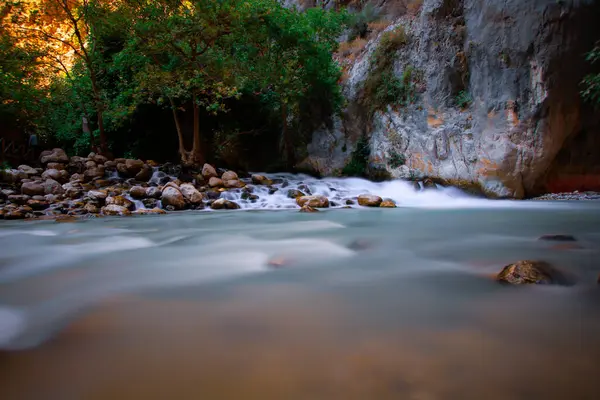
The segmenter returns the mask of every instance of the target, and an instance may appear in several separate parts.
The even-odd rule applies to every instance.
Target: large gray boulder
[[[188,202],[194,205],[201,204],[203,200],[203,196],[192,184],[186,183],[179,186],[180,191]]]
[[[162,193],[161,200],[163,207],[171,206],[174,210],[181,210],[186,207],[186,203],[185,199],[183,195],[179,189],[173,185],[164,187]]]
[[[59,163],[65,163],[63,164],[69,163],[69,159],[65,151],[59,148],[54,148],[54,149],[42,152],[40,156],[40,161],[42,164],[46,164],[50,162]]]
[[[39,195],[43,195],[45,194],[45,190],[41,183],[39,182],[27,182],[22,184],[21,189],[21,193],[27,195],[32,196]]]

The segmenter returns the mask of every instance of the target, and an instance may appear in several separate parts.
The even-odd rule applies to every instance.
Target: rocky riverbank
[[[307,185],[300,185],[292,188],[285,179],[270,179],[266,176],[244,174],[213,167],[207,163],[199,170],[183,170],[181,166],[169,163],[160,165],[155,162],[120,158],[110,160],[101,155],[91,153],[86,157],[68,157],[65,151],[60,148],[42,152],[40,159],[40,169],[21,164],[18,168],[0,171],[0,218],[9,220],[16,219],[48,218],[67,219],[79,217],[124,216],[139,214],[162,214],[168,211],[213,209],[218,210],[240,209],[240,204],[232,199],[238,199],[245,202],[256,202],[260,198],[255,192],[257,187],[262,187],[267,194],[295,200],[295,206],[304,212],[313,212],[320,208],[358,205],[362,206],[391,208],[396,206],[394,201],[369,194],[332,202],[327,196],[311,192]]]
[[[594,200],[600,200],[600,192],[593,192],[589,191],[585,192],[573,191],[575,192],[555,193],[551,193],[532,199],[535,200],[555,200],[563,201],[567,200],[571,201]]]

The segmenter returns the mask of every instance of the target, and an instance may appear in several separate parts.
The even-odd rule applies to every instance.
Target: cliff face
[[[370,72],[371,59],[384,33],[378,34],[368,42],[363,52],[350,64],[344,90],[348,103],[345,113],[331,125],[315,132],[302,165],[324,175],[336,175],[348,162],[359,137],[367,137],[371,152],[369,162],[387,170],[394,178],[437,178],[451,183],[481,187],[488,195],[519,198],[553,190],[600,189],[600,114],[581,101],[579,81],[591,68],[583,57],[600,37],[600,1],[512,0],[425,0],[419,10],[397,17],[384,31],[402,29],[406,34],[406,44],[386,55],[394,60],[394,75],[402,78],[410,68],[416,94],[411,104],[400,107],[388,107],[373,114],[366,112],[363,85]]]

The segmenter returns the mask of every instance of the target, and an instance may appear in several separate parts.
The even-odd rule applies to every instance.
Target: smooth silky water
[[[414,194],[405,183],[374,184],[364,181],[310,181],[314,193],[334,189],[342,200],[350,192],[368,191],[398,200],[398,209],[334,209],[308,215],[292,210],[261,210],[277,203],[265,195],[244,210],[218,212],[194,211],[158,216],[93,219],[70,224],[42,221],[0,223],[0,399],[544,399],[598,399],[597,378],[600,374],[600,289],[596,283],[600,269],[600,202],[562,203],[493,201],[470,198],[453,190]],[[571,287],[506,287],[494,282],[493,276],[507,264],[522,259],[549,260],[576,283]],[[575,235],[577,244],[538,241],[538,236],[557,233]]]

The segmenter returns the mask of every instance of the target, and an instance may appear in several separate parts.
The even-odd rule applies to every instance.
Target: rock
[[[396,204],[394,200],[390,199],[385,199],[381,202],[380,207],[383,208],[396,208]]]
[[[105,171],[104,167],[100,167],[91,168],[84,171],[84,180],[85,182],[89,182],[97,178],[101,178],[105,176]]]
[[[296,198],[296,201],[299,206],[302,207],[305,205],[315,208],[329,208],[329,201],[327,197],[319,195],[315,195],[313,196],[304,196]]]
[[[240,207],[237,203],[221,198],[216,200],[211,203],[211,208],[217,210],[224,209],[228,209],[230,210],[235,209],[239,209]]]
[[[365,194],[358,196],[358,204],[362,206],[371,207],[379,207],[383,200],[381,197],[373,195],[368,194]]]
[[[85,179],[84,175],[76,173],[70,177],[70,181],[73,182],[83,182]]]
[[[108,195],[107,191],[103,190],[90,190],[87,194],[88,197],[93,200],[99,201],[103,203],[108,196]]]
[[[123,176],[127,176],[128,174],[127,167],[125,163],[124,162],[122,163],[118,163],[116,167],[118,172]]]
[[[241,199],[246,200],[252,201],[253,202],[259,199],[259,196],[256,195],[248,192],[242,192]]]
[[[268,194],[269,193],[271,195],[277,192],[280,189],[273,187],[269,188]]]
[[[95,204],[91,203],[88,203],[84,206],[84,210],[88,212],[89,213],[96,214],[100,212],[100,210]]]
[[[24,205],[30,200],[30,196],[26,195],[20,195],[12,194],[7,197],[7,200],[12,203],[20,205]]]
[[[123,196],[118,195],[116,196],[108,196],[105,201],[106,205],[116,205],[124,207],[132,211],[135,210],[135,204],[131,201]]]
[[[125,164],[126,160],[125,158],[118,158],[114,159],[114,161],[116,164]]]
[[[296,199],[300,197],[306,196],[307,195],[298,190],[294,189],[289,189],[287,192],[287,197],[292,199]]]
[[[155,198],[146,198],[142,200],[144,207],[148,209],[157,207],[158,203],[158,200]]]
[[[97,167],[97,163],[94,161],[90,160],[85,162],[85,168],[88,169],[95,168]]]
[[[22,184],[21,189],[21,193],[27,195],[31,196],[40,195],[44,195],[45,193],[44,187],[38,182],[27,182]]]
[[[69,159],[67,155],[61,148],[56,148],[50,151],[45,151],[41,153],[40,157],[40,161],[43,165],[51,162],[58,163],[69,163]]]
[[[58,215],[57,217],[56,215],[55,222],[58,223],[68,223],[77,222],[78,220],[78,218],[72,215]]]
[[[21,211],[17,209],[10,209],[6,210],[5,208],[3,215],[4,220],[12,220],[23,219],[25,218],[25,214]]]
[[[147,195],[147,188],[146,188],[139,186],[133,186],[129,191],[130,196],[135,199],[142,199],[146,197]]]
[[[565,277],[548,263],[541,261],[524,260],[505,266],[499,274],[497,275],[496,280],[502,283],[515,285],[530,284],[566,284]]]
[[[42,179],[52,179],[59,182],[64,183],[68,181],[69,177],[69,175],[67,171],[63,170],[60,171],[55,169],[48,169],[42,173]]]
[[[89,156],[87,157],[94,160],[98,165],[102,165],[108,161],[108,158],[102,155],[98,154],[97,154],[93,156]]]
[[[320,211],[306,204],[300,208],[299,212],[308,213],[312,213]]]
[[[117,163],[114,161],[107,161],[103,164],[105,168],[105,169],[113,171],[116,170],[117,166]]]
[[[185,199],[191,204],[196,205],[202,203],[204,197],[192,184],[188,183],[183,183],[179,188]]]
[[[144,165],[143,161],[139,160],[130,159],[126,159],[125,164],[126,171],[128,176],[130,177],[134,177],[143,169]]]
[[[255,174],[251,176],[251,179],[254,184],[261,185],[272,185],[273,183],[273,181],[262,175]]]
[[[354,200],[350,199],[347,199],[345,202],[346,205],[353,205],[355,204]]]
[[[161,197],[162,193],[162,191],[156,187],[148,187],[146,190],[146,196],[152,198],[158,199]]]
[[[151,167],[158,167],[159,165],[159,163],[153,160],[147,160],[146,163],[148,165]]]
[[[206,197],[210,200],[215,200],[219,198],[220,198],[221,194],[219,191],[211,190],[205,192]]]
[[[239,180],[235,179],[231,180],[228,180],[224,181],[224,186],[227,188],[243,188],[245,185],[245,183]]]
[[[186,204],[185,199],[183,195],[179,189],[173,186],[164,186],[162,193],[161,200],[163,207],[171,206],[176,210],[181,210],[185,208]]]
[[[154,208],[150,209],[141,209],[137,210],[132,214],[139,215],[155,215],[166,214],[166,211],[163,210],[158,208]]]
[[[239,178],[237,174],[233,171],[227,171],[222,174],[221,178],[223,181],[238,180]]]
[[[74,199],[81,197],[82,197],[83,193],[83,189],[81,185],[77,183],[70,182],[63,185],[62,186],[65,196],[69,198]]]
[[[47,201],[43,200],[31,199],[27,201],[27,205],[33,210],[37,211],[42,210],[44,210],[48,208],[50,204]]]
[[[51,179],[46,179],[46,181],[42,183],[42,185],[44,189],[44,193],[46,194],[50,194],[59,195],[64,193],[64,189],[63,189],[61,184],[55,180]]]
[[[115,204],[111,204],[106,206],[101,209],[102,214],[109,216],[126,216],[131,215],[131,212],[125,207]]]
[[[571,235],[559,234],[546,234],[538,238],[538,240],[545,241],[555,241],[568,242],[572,242],[577,241],[575,237]]]
[[[144,165],[144,166],[140,172],[135,175],[135,179],[136,181],[145,182],[149,181],[152,178],[153,172],[152,168],[146,165]]]
[[[27,165],[20,165],[17,169],[22,172],[29,176],[34,176],[38,174],[37,170]]]
[[[65,164],[61,163],[57,163],[51,162],[52,163],[48,163],[46,167],[48,169],[55,169],[61,171],[65,170],[66,168]]]
[[[224,185],[222,180],[216,177],[211,177],[209,180],[209,186],[214,188],[215,187],[223,187],[223,185]]]

